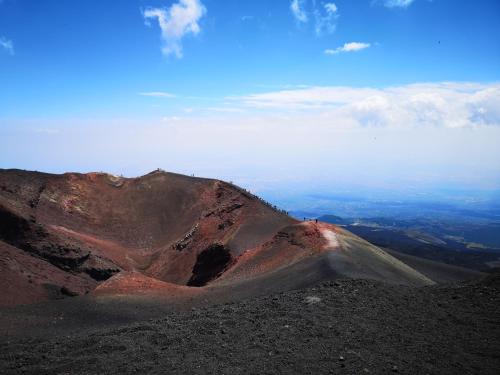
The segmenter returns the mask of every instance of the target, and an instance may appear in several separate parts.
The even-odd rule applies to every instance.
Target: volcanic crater
[[[398,258],[358,237],[339,226],[313,221],[301,222],[245,190],[220,180],[189,177],[157,170],[139,178],[125,178],[104,173],[68,173],[60,175],[18,170],[0,170],[0,372],[8,374],[27,373],[210,373],[344,373],[348,374],[397,372],[413,374],[498,373],[498,273],[485,278],[480,272],[406,257]],[[435,284],[435,280],[463,281],[456,285]]]
[[[242,188],[220,180],[192,177],[157,170],[138,178],[126,178],[105,173],[67,173],[59,175],[19,170],[0,170],[0,261],[2,292],[0,305],[9,306],[86,295],[98,297],[103,296],[145,295],[158,296],[167,300],[190,299],[201,295],[205,298],[230,299],[288,290],[338,278],[371,279],[393,284],[421,286],[434,284],[433,280],[378,248],[337,226],[319,222],[301,222]]]

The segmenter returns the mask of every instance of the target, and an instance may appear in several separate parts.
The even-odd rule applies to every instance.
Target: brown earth
[[[44,332],[20,327],[10,335],[0,334],[0,373],[6,374],[306,374],[497,374],[500,367],[500,280],[497,275],[477,283],[417,288],[393,285],[374,281],[345,279],[320,284],[314,287],[222,304],[203,306],[182,311],[167,311],[164,303],[151,300],[147,303],[129,299],[127,304],[113,298],[109,301],[102,300],[96,305],[83,304],[80,320],[69,309],[70,305],[59,306],[49,329]],[[23,315],[32,321],[39,317],[40,307],[35,315]],[[0,321],[6,321],[0,310]],[[87,325],[89,320],[95,321],[92,326]]]
[[[138,178],[124,178],[102,173],[69,173],[58,175],[17,170],[0,170],[0,281],[3,293],[0,302],[4,306],[44,301],[86,294],[159,294],[166,298],[180,298],[207,293],[224,294],[221,289],[245,288],[259,294],[265,280],[272,280],[275,273],[286,274],[291,266],[303,271],[290,278],[283,278],[272,290],[286,290],[322,280],[314,276],[366,278],[407,285],[429,285],[433,281],[384,252],[353,235],[330,224],[309,222],[301,223],[239,187],[217,180],[197,178],[157,171]],[[319,271],[319,264],[330,272]]]
[[[220,273],[243,251],[271,237],[278,229],[296,221],[277,211],[241,189],[220,181],[195,178],[157,171],[136,179],[126,179],[102,173],[54,175],[16,170],[1,170],[0,175],[0,244],[3,274],[7,273],[8,277],[0,276],[2,290],[16,289],[18,293],[0,298],[0,305],[33,302],[63,296],[62,290],[75,294],[85,294],[95,289],[96,285],[121,272],[132,271],[172,284],[186,285],[193,276],[193,269],[198,257],[213,245],[222,245],[221,249],[231,249],[226,264],[218,265]],[[55,270],[44,272],[45,278],[33,277],[33,267]],[[218,275],[208,273],[206,283]],[[68,273],[68,278],[61,280],[60,273]],[[47,288],[53,290],[52,294],[46,292]]]
[[[0,373],[64,374],[125,373],[293,373],[316,374],[320,373],[495,374],[500,366],[499,347],[499,275],[485,277],[482,273],[407,256],[392,250],[384,251],[341,228],[320,222],[299,222],[242,189],[228,183],[156,171],[142,177],[128,179],[102,173],[54,175],[16,170],[0,170]]]

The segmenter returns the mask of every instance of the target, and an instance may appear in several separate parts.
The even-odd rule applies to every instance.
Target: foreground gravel
[[[137,374],[261,374],[274,373],[321,374],[336,373],[343,374],[386,373],[417,374],[498,374],[500,367],[500,285],[498,277],[491,277],[479,283],[440,287],[411,288],[391,286],[363,280],[345,280],[326,283],[314,288],[283,293],[255,299],[167,314],[161,318],[105,330],[43,338],[17,338],[0,341],[0,374]]]

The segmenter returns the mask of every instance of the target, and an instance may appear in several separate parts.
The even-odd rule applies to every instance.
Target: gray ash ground
[[[43,338],[11,337],[0,339],[0,374],[28,373],[33,374],[240,374],[292,373],[299,374],[379,374],[390,373],[413,374],[498,374],[500,370],[500,283],[497,275],[476,283],[418,288],[391,286],[365,280],[344,280],[322,284],[316,287],[237,302],[192,309],[188,311],[167,313],[159,318],[107,329],[60,333]]]

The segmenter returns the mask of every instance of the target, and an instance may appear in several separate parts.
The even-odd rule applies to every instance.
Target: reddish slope
[[[243,251],[268,239],[281,227],[294,222],[291,218],[273,209],[252,195],[232,185],[216,180],[195,178],[157,171],[139,178],[127,179],[100,173],[55,175],[15,170],[1,170],[0,175],[0,240],[10,245],[9,258],[19,257],[18,263],[24,263],[29,256],[37,262],[74,276],[66,287],[79,293],[91,291],[95,285],[122,271],[139,271],[150,277],[171,283],[186,285],[194,276],[193,271],[201,253],[217,244],[227,255],[224,264],[214,265],[223,270]],[[204,283],[218,275],[202,265],[196,268],[204,275],[197,280]],[[65,286],[55,278],[52,282],[59,288]],[[26,298],[19,296],[18,303],[26,303]],[[83,278],[92,282],[83,283],[79,279]]]
[[[44,301],[50,299],[56,299],[79,294],[84,294],[86,291],[91,290],[97,285],[96,281],[86,274],[75,274],[69,273],[45,261],[27,254],[5,243],[0,241],[0,281],[1,289],[0,306],[34,303]]]
[[[334,277],[367,278],[402,284],[428,285],[431,281],[386,253],[349,233],[327,224],[301,223],[274,209],[256,197],[231,184],[216,180],[196,178],[158,171],[138,178],[123,178],[101,173],[55,175],[15,170],[0,170],[0,282],[2,293],[0,305],[32,302],[91,292],[95,295],[132,294],[149,294],[181,298],[207,294],[225,299],[228,293],[254,295],[266,290],[284,290]]]
[[[433,281],[413,269],[385,252],[349,232],[330,224],[322,223],[304,222],[282,228],[272,239],[253,249],[249,249],[238,258],[233,266],[211,285],[218,286],[227,285],[255,279],[256,277],[272,279],[274,274],[292,267],[298,267],[302,270],[295,275],[298,282],[304,277],[304,273],[315,273],[317,265],[303,266],[313,259],[317,259],[319,263],[326,263],[331,278],[359,278],[383,281],[390,283],[420,286],[433,284]]]

